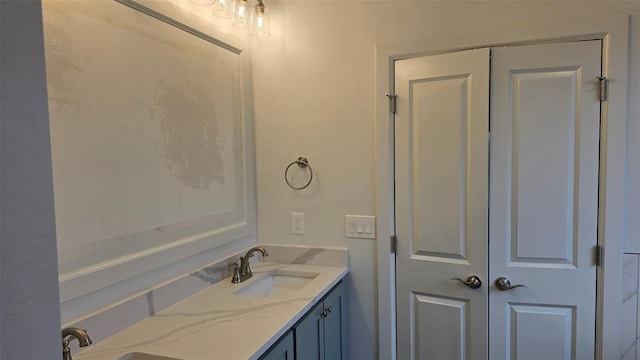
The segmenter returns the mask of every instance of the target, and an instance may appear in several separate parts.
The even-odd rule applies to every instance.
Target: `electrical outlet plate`
[[[304,213],[297,213],[293,212],[295,213],[291,213],[291,233],[294,234],[298,234],[303,235],[305,232]]]
[[[375,239],[375,216],[346,215],[345,216],[345,236],[353,238],[360,238]]]

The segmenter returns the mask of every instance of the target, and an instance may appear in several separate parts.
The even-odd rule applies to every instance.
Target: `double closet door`
[[[395,124],[395,196],[397,248],[396,269],[397,359],[594,359],[596,320],[596,266],[594,253],[597,242],[600,117],[598,78],[601,74],[601,41],[583,41],[473,50],[401,60],[395,63],[395,89],[397,97]]]

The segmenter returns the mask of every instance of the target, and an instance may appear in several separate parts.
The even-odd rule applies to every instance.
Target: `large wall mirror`
[[[43,2],[50,115],[61,303],[247,235],[252,229],[252,177],[253,157],[247,146],[252,139],[248,137],[243,68],[246,64],[241,50],[173,20],[152,9],[153,6],[169,6],[160,2],[106,1],[50,1]]]

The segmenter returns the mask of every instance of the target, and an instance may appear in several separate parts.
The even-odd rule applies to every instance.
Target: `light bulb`
[[[259,36],[270,36],[270,24],[268,10],[262,1],[258,1],[253,10],[252,16],[251,27],[251,31],[252,35]]]
[[[249,18],[247,8],[248,5],[247,0],[235,0],[237,1],[234,13],[233,22],[233,26],[240,28],[246,28],[249,22]]]
[[[263,14],[259,14],[256,21],[256,28],[258,31],[262,31],[264,28],[264,18]]]

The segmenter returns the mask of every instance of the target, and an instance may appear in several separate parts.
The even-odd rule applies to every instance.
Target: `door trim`
[[[597,300],[596,355],[597,359],[620,358],[620,329],[622,255],[624,234],[624,212],[627,100],[629,15],[604,18],[592,21],[537,27],[507,32],[436,38],[407,42],[384,43],[376,45],[376,82],[375,89],[376,115],[375,130],[376,184],[377,244],[378,268],[378,314],[379,358],[396,359],[395,278],[395,256],[389,252],[391,235],[395,233],[394,224],[394,147],[393,116],[389,111],[386,95],[394,92],[394,80],[393,73],[395,60],[484,47],[598,39],[603,41],[602,57],[602,76],[610,79],[609,100],[601,104],[601,137],[598,242],[604,251],[603,264],[597,271]]]

